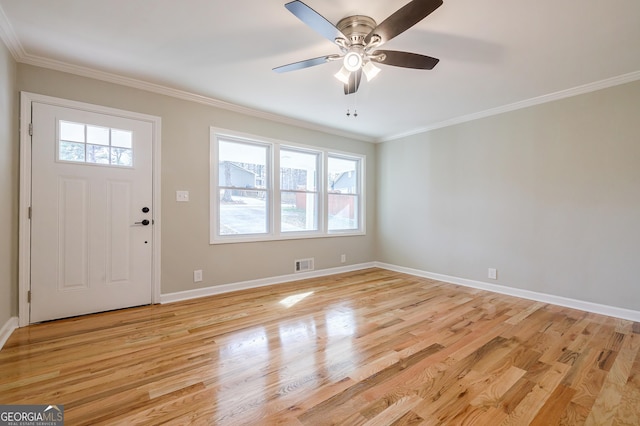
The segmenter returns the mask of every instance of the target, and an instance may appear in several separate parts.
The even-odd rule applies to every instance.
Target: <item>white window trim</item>
[[[279,155],[274,155],[274,160],[277,160],[277,170],[274,166],[273,177],[277,180],[278,186],[277,190],[278,194],[278,200],[277,204],[274,202],[273,208],[277,213],[279,217],[277,223],[281,225],[281,196],[283,192],[306,193],[314,193],[314,191],[283,190],[280,186],[280,154],[283,148],[290,151],[313,154],[318,156],[316,164],[316,175],[317,180],[316,184],[317,204],[317,229],[305,231],[285,231],[279,230],[280,234],[284,236],[318,236],[324,228],[324,218],[323,214],[325,201],[323,199],[326,184],[323,180],[325,167],[324,162],[326,155],[322,149],[305,147],[297,145],[280,143],[277,150]]]
[[[324,164],[323,169],[328,171],[328,165],[329,157],[339,158],[351,160],[357,160],[361,163],[358,172],[359,192],[356,194],[345,194],[348,195],[357,195],[358,205],[357,204],[360,228],[359,230],[328,230],[328,224],[329,192],[327,187],[323,192],[324,199],[323,202],[323,217],[325,224],[327,236],[339,236],[362,235],[366,235],[366,226],[365,219],[366,215],[365,208],[366,157],[365,155],[352,154],[333,150],[326,150],[324,157]],[[323,175],[324,185],[327,185],[326,175]]]
[[[210,127],[210,244],[220,244],[317,238],[366,235],[366,186],[366,155],[341,151],[320,147],[267,138],[216,127]],[[219,205],[218,183],[219,178],[218,165],[218,137],[250,143],[271,145],[267,179],[269,180],[267,193],[270,201],[267,212],[269,232],[265,234],[223,235],[218,235]],[[281,232],[280,227],[281,214],[280,183],[280,147],[316,153],[320,155],[318,174],[318,230],[308,231],[293,231]],[[355,160],[359,161],[360,166],[359,170],[358,217],[359,229],[328,231],[328,209],[327,168],[329,156]]]

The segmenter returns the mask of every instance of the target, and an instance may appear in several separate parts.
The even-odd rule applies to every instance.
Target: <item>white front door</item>
[[[32,106],[33,135],[32,139],[31,290],[30,323],[152,303],[152,228],[153,224],[152,169],[153,125],[149,122],[34,102]]]

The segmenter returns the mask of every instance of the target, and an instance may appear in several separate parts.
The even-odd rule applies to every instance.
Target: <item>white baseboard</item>
[[[314,271],[292,274],[261,279],[241,282],[226,284],[179,292],[165,294],[161,294],[160,301],[163,304],[193,299],[236,291],[256,288],[283,283],[306,279],[326,276],[365,269],[375,267],[376,263],[368,263],[325,269]]]
[[[14,330],[18,328],[18,317],[11,317],[0,329],[0,351],[4,345],[11,335]]]
[[[375,267],[440,281],[531,300],[536,301],[633,321],[640,322],[640,311],[606,305],[511,287],[440,274],[379,262],[370,262],[361,264],[332,268],[309,272],[292,274],[261,279],[214,286],[161,295],[160,302],[164,304],[237,291],[261,287],[305,279],[332,275],[340,273],[356,271]],[[1,339],[0,343],[5,343]]]
[[[629,320],[636,322],[640,322],[640,311],[600,304],[543,293],[488,283],[413,269],[379,262],[375,262],[376,267],[440,281],[517,297],[566,307],[613,317]]]

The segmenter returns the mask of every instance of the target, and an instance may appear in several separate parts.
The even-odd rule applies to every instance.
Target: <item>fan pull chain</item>
[[[357,106],[357,95],[358,97],[357,91],[354,96],[354,113],[352,114],[351,113],[349,108],[347,108],[346,116],[349,117],[353,114],[354,119],[358,117]]]
[[[353,113],[354,118],[357,118],[358,116],[357,110],[358,102],[358,93],[356,90],[354,98],[354,115]]]

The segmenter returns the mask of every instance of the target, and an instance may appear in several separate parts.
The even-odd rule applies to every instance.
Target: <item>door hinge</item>
[[[27,302],[30,303],[31,303],[32,298],[32,294],[30,290],[29,289],[27,296]]]
[[[28,219],[31,219],[32,217],[32,208],[30,205],[28,208]]]
[[[28,127],[29,135],[29,136],[33,136],[33,123],[29,123],[29,129]]]

